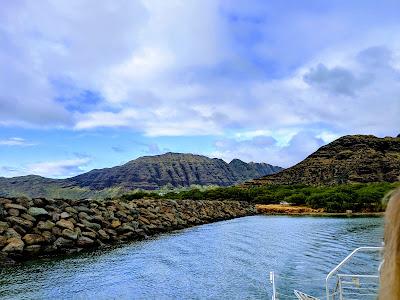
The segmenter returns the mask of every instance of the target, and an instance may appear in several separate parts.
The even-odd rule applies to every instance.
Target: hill
[[[176,153],[168,153],[160,155],[140,157],[121,166],[105,169],[94,170],[65,180],[70,185],[97,190],[118,186],[127,189],[140,189],[153,190],[168,185],[175,187],[187,187],[191,185],[207,185],[228,186],[243,182],[251,178],[255,178],[274,173],[281,170],[282,168],[263,163],[246,163],[237,159],[233,160],[228,164],[224,160],[215,158],[212,159],[205,156],[200,155]]]
[[[245,186],[257,186],[270,184],[289,185],[295,184],[318,185],[332,185],[350,183],[389,182],[394,182],[399,181],[400,171],[400,137],[390,137],[380,138],[370,135],[349,135],[340,138],[322,147],[302,161],[296,165],[276,174],[265,176],[245,183]]]
[[[211,158],[200,155],[177,153],[167,153],[161,155],[140,157],[123,165],[110,168],[97,169],[66,179],[51,179],[33,175],[10,178],[0,178],[0,196],[18,196],[25,195],[31,197],[58,197],[73,198],[114,196],[130,190],[137,189],[155,190],[164,186],[177,187],[187,187],[193,185],[207,185],[228,186],[244,182],[244,181],[280,171],[282,168],[263,163],[246,163],[238,159],[232,160],[229,164],[221,159]]]

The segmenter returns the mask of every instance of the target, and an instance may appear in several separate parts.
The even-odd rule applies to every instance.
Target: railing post
[[[277,300],[276,296],[276,292],[275,279],[274,271],[271,271],[270,274],[270,281],[272,285],[272,300]]]
[[[342,286],[341,277],[342,276],[338,275],[339,285],[339,299],[342,300],[343,300],[343,293]]]

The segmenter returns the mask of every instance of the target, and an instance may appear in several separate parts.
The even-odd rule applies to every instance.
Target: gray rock
[[[86,220],[82,220],[82,224],[89,228],[97,230],[100,230],[101,229],[101,225],[100,225],[96,223],[92,223]]]
[[[101,239],[105,240],[109,240],[110,238],[108,234],[103,230],[102,229],[98,231],[98,233]]]
[[[41,221],[37,224],[37,228],[41,230],[51,230],[55,225],[56,224],[50,221],[51,220],[47,220],[45,221]]]
[[[83,234],[82,235],[90,238],[95,239],[97,238],[97,234],[95,232],[91,231],[85,231],[81,233]]]
[[[72,214],[77,214],[78,212],[77,210],[72,207],[69,206],[64,209],[64,210],[69,213]]]
[[[81,237],[77,240],[77,246],[85,248],[86,247],[90,247],[94,245],[94,241],[90,238],[83,236]]]
[[[17,204],[11,203],[7,203],[3,206],[7,209],[15,209],[23,211],[27,211],[27,210],[24,206]]]
[[[73,207],[77,210],[75,211],[82,212],[86,212],[88,214],[93,214],[93,213],[90,208],[89,208],[85,206],[76,206],[78,207]]]
[[[17,209],[12,208],[8,210],[8,214],[12,216],[19,216],[20,213],[18,209]]]
[[[40,245],[29,245],[24,248],[24,252],[26,252],[30,255],[34,255],[38,254],[41,250],[42,246]]]
[[[22,216],[21,217],[32,222],[34,222],[37,220],[32,216],[28,214],[24,213],[20,215]]]
[[[76,240],[78,237],[78,233],[73,231],[69,229],[64,229],[62,232],[63,237],[73,240]]]
[[[38,207],[30,207],[28,210],[28,214],[30,214],[30,215],[35,217],[38,216],[48,215],[48,213],[45,209]]]
[[[30,221],[24,219],[20,217],[7,217],[6,220],[8,220],[10,223],[19,225],[25,229],[29,229],[33,227],[33,223]]]
[[[117,228],[116,227],[116,231],[120,234],[126,233],[127,232],[131,232],[135,231],[135,228],[127,224],[123,224],[123,225]]]
[[[16,231],[14,230],[16,229],[10,228],[6,230],[4,236],[7,238],[21,238],[21,235]]]
[[[60,237],[54,242],[54,246],[58,248],[70,247],[74,245],[74,241],[68,239],[62,238],[64,237]]]
[[[74,229],[74,225],[71,221],[63,219],[59,220],[56,224],[58,226],[72,230]]]
[[[70,217],[71,215],[67,212],[62,212],[60,215],[60,216],[62,219],[66,219]]]

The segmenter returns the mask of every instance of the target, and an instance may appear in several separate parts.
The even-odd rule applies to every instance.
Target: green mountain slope
[[[187,187],[193,185],[207,185],[228,186],[243,182],[250,179],[259,177],[280,171],[282,168],[263,163],[248,163],[235,159],[229,164],[222,160],[199,155],[176,153],[167,153],[161,155],[140,157],[123,165],[110,168],[97,169],[66,179],[51,179],[33,175],[10,178],[0,178],[0,196],[16,196],[25,195],[31,197],[59,197],[72,198],[113,196],[134,189],[154,190],[167,185],[173,187]]]

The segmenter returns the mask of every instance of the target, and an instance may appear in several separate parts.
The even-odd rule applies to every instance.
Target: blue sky
[[[0,23],[0,176],[35,174],[52,177],[67,177],[95,168],[110,167],[144,155],[160,154],[168,151],[197,153],[225,159],[239,158],[245,161],[261,161],[286,167],[293,165],[321,146],[344,134],[373,134],[379,136],[396,136],[400,131],[400,1],[290,1],[157,0],[97,1],[93,0],[27,1],[1,1]]]

